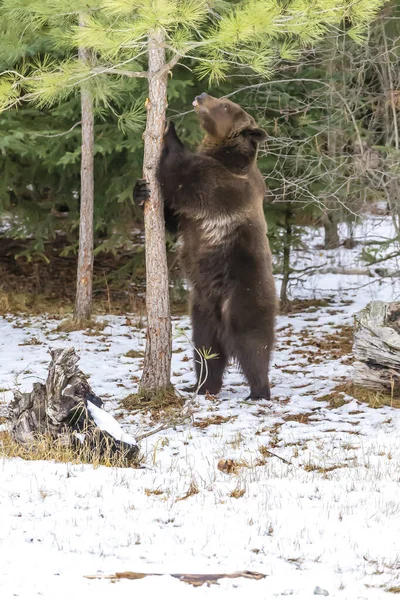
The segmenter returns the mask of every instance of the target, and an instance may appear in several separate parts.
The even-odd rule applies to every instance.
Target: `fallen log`
[[[128,572],[118,572],[112,575],[105,575],[101,574],[84,576],[88,579],[108,579],[112,581],[117,581],[123,579],[137,580],[147,577],[161,576],[168,575],[181,581],[192,585],[196,587],[201,586],[206,583],[207,584],[217,583],[220,579],[227,578],[229,579],[242,578],[257,580],[265,579],[266,575],[258,572],[244,570],[231,573],[210,574],[158,573],[149,573],[126,571]]]
[[[27,446],[33,446],[40,436],[46,435],[65,444],[86,445],[101,453],[118,454],[128,464],[136,458],[139,452],[139,448],[135,439],[124,432],[119,424],[110,414],[103,410],[103,401],[93,392],[84,373],[80,371],[77,365],[79,357],[73,348],[66,349],[50,349],[51,360],[46,383],[34,383],[32,391],[27,393],[16,391],[6,416],[12,438],[18,443]]]
[[[357,385],[396,397],[400,397],[400,303],[385,303],[378,300],[370,303],[355,316],[355,331],[353,351],[356,360],[354,364],[353,382]]]

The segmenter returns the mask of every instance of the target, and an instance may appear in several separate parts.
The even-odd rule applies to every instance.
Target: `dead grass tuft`
[[[313,413],[302,413],[298,414],[293,414],[283,415],[282,417],[285,422],[292,422],[290,421],[297,422],[303,424],[308,424],[310,420],[310,417],[313,416]]]
[[[169,386],[152,394],[151,390],[147,393],[141,391],[135,394],[131,394],[122,400],[121,399],[121,404],[124,409],[130,412],[141,412],[150,413],[154,419],[158,419],[163,415],[173,413],[173,414],[180,410],[185,403],[185,399],[178,395],[173,386]]]
[[[32,337],[30,338],[29,338],[25,341],[23,343],[17,344],[20,346],[39,345],[43,345],[43,342],[40,342],[36,337]]]
[[[380,408],[384,406],[389,406],[393,408],[400,408],[400,398],[394,397],[390,394],[379,392],[358,386],[349,381],[336,386],[327,394],[323,396],[319,396],[316,400],[328,402],[330,408],[338,408],[349,402],[349,397],[367,404],[371,408]],[[355,411],[351,414],[357,414]]]
[[[145,488],[144,493],[145,491],[146,496],[150,496],[153,495],[157,496],[165,494],[167,492],[165,492],[159,488],[153,489]]]
[[[89,335],[96,336],[105,329],[108,325],[108,321],[104,320],[103,321],[91,320],[81,320],[77,321],[72,318],[68,318],[60,323],[56,330],[57,332],[64,333],[70,333],[75,331],[86,330],[86,334]]]
[[[325,356],[331,359],[338,359],[346,355],[352,355],[353,344],[354,340],[354,328],[350,326],[337,327],[333,333],[325,335],[315,342],[315,344],[319,350],[323,352]]]
[[[137,467],[143,457],[137,457],[134,461],[128,460],[123,452],[116,452],[111,449],[111,446],[98,445],[93,448],[87,443],[77,443],[77,440],[71,436],[60,437],[55,440],[48,434],[37,434],[32,444],[28,446],[24,446],[16,442],[12,437],[8,430],[0,432],[0,456],[10,458],[21,458],[25,460],[37,461],[41,460],[77,464],[87,463],[93,465],[95,469],[100,466],[115,467]]]
[[[284,305],[280,305],[280,314],[292,314],[301,312],[305,312],[309,313],[316,312],[319,308],[328,306],[331,304],[331,300],[328,298],[319,299],[313,298],[311,299],[296,299],[289,301]]]
[[[202,429],[204,429],[211,425],[218,425],[229,422],[233,422],[238,417],[235,415],[224,417],[220,415],[211,415],[210,417],[202,419],[196,420],[194,421],[193,426]]]
[[[344,464],[337,464],[326,467],[309,462],[303,466],[303,469],[307,472],[316,472],[325,474],[326,473],[342,468],[348,467],[348,465]]]
[[[0,289],[0,314],[15,314],[28,313],[31,315],[40,315],[44,313],[50,313],[54,315],[63,317],[68,312],[72,311],[73,305],[60,300],[57,304],[49,299],[43,294],[26,293],[16,292],[7,292]]]
[[[218,470],[226,474],[233,474],[238,475],[241,468],[249,468],[249,464],[243,460],[237,461],[233,459],[219,459],[217,466]]]
[[[297,349],[292,350],[292,354],[297,354],[307,359],[310,364],[318,364],[326,360],[341,360],[342,363],[347,364],[351,362],[354,336],[354,328],[349,326],[336,327],[335,331],[321,335],[320,331],[316,327],[302,329],[297,336],[303,345]],[[311,350],[307,349],[311,347]]]
[[[124,357],[135,359],[138,358],[143,358],[144,356],[144,352],[139,350],[135,350],[133,349],[131,350],[130,350],[124,354]]]
[[[238,486],[231,492],[230,492],[229,496],[236,499],[240,498],[245,495],[246,489],[244,488],[240,488],[240,486]]]
[[[192,480],[188,489],[186,493],[181,497],[177,499],[177,502],[180,501],[184,500],[194,495],[198,494],[200,490],[199,489],[195,481],[193,480]]]

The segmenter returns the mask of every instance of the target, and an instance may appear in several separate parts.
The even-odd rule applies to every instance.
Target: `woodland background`
[[[282,309],[291,304],[290,282],[309,276],[306,269],[299,273],[291,268],[291,254],[303,246],[304,226],[325,227],[325,248],[363,243],[353,237],[354,226],[372,204],[382,200],[400,235],[399,145],[400,75],[400,7],[397,1],[388,2],[368,29],[365,41],[361,42],[334,28],[312,49],[304,49],[299,60],[281,59],[269,80],[250,73],[232,75],[214,86],[195,77],[190,57],[176,67],[168,82],[168,118],[173,119],[184,142],[194,149],[203,135],[190,105],[195,95],[205,90],[214,95],[226,95],[243,106],[269,134],[268,142],[260,150],[259,164],[269,189],[264,209],[277,273],[283,280],[281,292]],[[21,105],[0,113],[0,310],[69,311],[74,301],[79,226],[81,137],[79,92],[53,105]],[[144,79],[121,79],[115,91],[107,89],[108,82],[99,78],[95,111],[94,175],[95,179],[94,222],[95,231],[94,304],[96,312],[142,311],[145,278],[142,211],[132,203],[134,181],[141,176],[147,91]],[[32,32],[31,43],[22,47],[5,21],[0,39],[0,71],[23,68],[24,61],[39,54],[49,61],[60,59],[61,50],[46,49],[46,38]],[[186,312],[186,292],[176,260],[176,238],[167,238],[173,312]],[[387,240],[371,253],[365,245],[365,260],[372,264],[383,262],[394,240]],[[339,239],[338,224],[346,223],[346,240]]]

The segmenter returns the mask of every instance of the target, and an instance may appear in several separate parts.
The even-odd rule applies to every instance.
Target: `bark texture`
[[[387,303],[376,301],[370,303],[356,315],[356,324],[354,350],[355,359],[353,379],[355,384],[370,389],[390,394],[394,397],[400,397],[400,303]]]
[[[77,277],[77,283],[74,318],[78,322],[90,319],[92,307],[93,252],[94,243],[93,224],[94,200],[94,115],[93,98],[89,82],[85,82],[81,89],[81,129],[82,133],[81,156],[81,175],[80,208],[79,245]],[[79,48],[79,59],[86,64],[91,64],[93,56],[90,49]],[[80,26],[84,27],[84,17],[80,21]]]
[[[325,210],[322,215],[322,221],[324,228],[324,249],[331,249],[339,247],[340,243],[340,239],[338,229],[338,221],[336,216],[334,212],[329,212],[329,210]]]
[[[143,178],[148,182],[151,195],[145,206],[144,219],[145,225],[146,274],[147,341],[145,353],[143,373],[140,386],[141,392],[147,394],[170,386],[171,349],[171,325],[167,261],[165,241],[164,211],[160,187],[157,180],[156,173],[161,155],[167,103],[167,81],[168,73],[163,71],[165,63],[164,33],[160,28],[151,32],[149,36],[149,59],[148,63],[149,85],[149,97],[147,105],[147,121],[145,133]]]
[[[46,384],[34,383],[32,392],[26,393],[14,392],[14,399],[9,408],[7,416],[10,427],[11,434],[14,440],[23,445],[34,445],[37,435],[48,435],[54,439],[58,438],[67,443],[83,443],[74,433],[84,433],[86,443],[91,447],[109,452],[122,452],[125,458],[132,461],[137,455],[140,449],[134,444],[126,443],[116,439],[106,431],[99,428],[91,414],[93,405],[100,410],[104,402],[92,391],[85,375],[79,369],[77,365],[79,357],[73,348],[50,350],[51,358]],[[106,413],[108,420],[113,417]]]

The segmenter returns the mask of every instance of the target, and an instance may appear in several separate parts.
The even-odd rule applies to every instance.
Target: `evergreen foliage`
[[[193,96],[206,85],[218,95],[252,85],[262,84],[276,72],[276,77],[296,80],[237,94],[233,97],[265,123],[271,136],[267,152],[263,154],[261,164],[275,198],[282,197],[282,192],[302,210],[313,200],[315,209],[338,184],[333,174],[338,164],[325,152],[329,90],[334,86],[342,92],[352,86],[356,73],[344,75],[344,64],[331,76],[308,49],[312,46],[323,47],[325,39],[344,27],[349,38],[359,42],[366,34],[368,25],[384,3],[380,0],[240,0],[228,2],[219,0],[52,0],[1,0],[0,5],[0,169],[4,175],[0,182],[0,210],[13,216],[13,235],[33,234],[34,250],[41,251],[44,239],[50,239],[60,228],[68,234],[71,244],[75,244],[79,197],[80,132],[78,95],[81,82],[90,77],[96,103],[95,154],[95,225],[97,233],[107,238],[106,248],[111,248],[137,215],[131,201],[132,183],[141,170],[146,91],[145,79],[147,34],[153,27],[162,27],[166,31],[169,66],[174,69],[169,80],[169,116],[178,120],[186,142],[194,146],[199,139],[198,125],[193,113],[185,114]],[[353,126],[340,98],[336,95],[334,112],[328,128],[341,132],[341,149],[355,136]],[[80,43],[95,50],[97,59],[95,68],[84,67],[77,57],[77,48]],[[341,152],[340,178],[347,177],[350,152]],[[78,28],[78,16],[84,10],[89,26]],[[53,214],[67,205],[68,218],[61,219]]]

